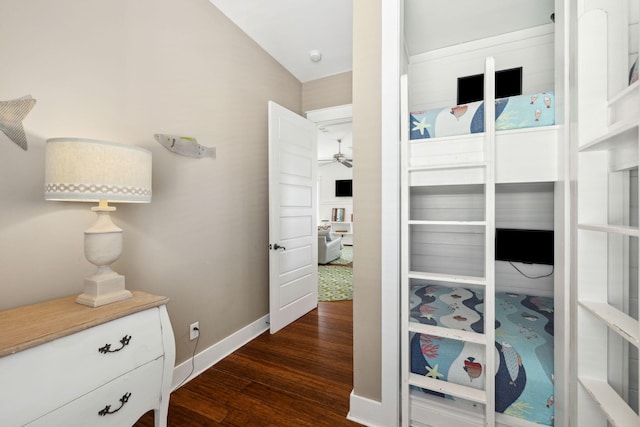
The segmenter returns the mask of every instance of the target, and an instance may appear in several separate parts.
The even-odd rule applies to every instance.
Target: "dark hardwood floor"
[[[195,426],[279,426],[360,426],[346,419],[352,387],[352,301],[320,302],[318,308],[274,335],[265,333],[221,361],[171,394],[168,423],[170,427]],[[153,417],[151,412],[146,414],[136,423],[134,427],[153,427]]]

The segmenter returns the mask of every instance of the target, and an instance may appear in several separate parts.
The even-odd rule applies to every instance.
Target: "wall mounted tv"
[[[346,180],[335,180],[335,197],[352,197],[352,179]]]
[[[495,76],[495,98],[502,98],[522,94],[522,67],[515,68],[496,71]],[[484,96],[484,74],[477,74],[458,78],[457,85],[458,92],[457,95],[457,101],[458,105],[483,100]]]
[[[546,230],[504,229],[497,228],[496,235],[495,259],[502,261],[520,262],[524,263],[554,265],[554,232]]]

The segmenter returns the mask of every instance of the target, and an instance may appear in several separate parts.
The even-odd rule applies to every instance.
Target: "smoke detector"
[[[311,50],[309,53],[309,57],[312,62],[320,62],[322,58],[322,54],[320,51],[316,50]]]

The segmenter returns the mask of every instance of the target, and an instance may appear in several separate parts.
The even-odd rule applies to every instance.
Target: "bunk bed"
[[[554,351],[553,346],[554,302],[554,278],[551,272],[539,287],[529,279],[511,284],[495,257],[495,231],[509,220],[495,211],[503,188],[545,188],[553,198],[554,186],[561,176],[559,156],[562,133],[553,116],[541,123],[535,122],[538,105],[534,105],[533,128],[529,119],[526,127],[507,125],[500,115],[515,116],[508,103],[515,105],[526,99],[527,108],[539,101],[544,108],[553,111],[553,87],[534,99],[529,95],[501,100],[494,99],[495,79],[494,58],[488,57],[485,62],[484,99],[471,105],[409,111],[409,81],[404,75],[401,84],[404,97],[402,104],[401,169],[401,305],[402,400],[403,426],[515,426],[554,425]],[[459,262],[449,264],[431,260],[441,252],[423,248],[444,239],[455,241],[463,254]],[[434,195],[453,194],[453,204],[464,203],[463,209],[449,208],[444,215],[429,213],[421,206],[430,203]],[[546,227],[553,229],[556,216],[552,202]],[[528,342],[524,346],[513,341],[517,335]],[[535,395],[534,401],[526,402],[525,397]]]
[[[552,297],[534,296],[509,292],[496,292],[496,350],[499,369],[495,372],[496,412],[511,414],[544,425],[550,425],[554,412],[553,327],[554,306]],[[482,345],[416,333],[411,335],[411,372],[434,377],[459,384],[482,389],[484,380],[484,357]],[[483,291],[465,288],[450,288],[432,284],[424,283],[411,286],[411,298],[416,300],[411,309],[411,320],[434,325],[442,324],[448,327],[484,333],[483,312]]]
[[[543,182],[558,181],[558,126],[555,126],[555,104],[552,90],[536,94],[524,95],[495,101],[497,136],[495,142],[496,182]],[[410,152],[411,165],[436,168],[440,165],[448,165],[452,162],[463,164],[482,161],[484,154],[484,105],[486,101],[471,104],[410,113]],[[455,184],[455,177],[447,172],[441,182]],[[472,177],[467,175],[459,177],[464,182],[468,182]],[[427,174],[430,181],[436,175],[430,170]],[[475,173],[475,182],[482,182],[482,177]],[[412,179],[420,181],[420,174],[413,174]],[[430,137],[429,129],[436,135],[445,135]],[[540,114],[541,118],[535,119]]]
[[[576,387],[574,391],[575,403],[572,408],[572,416],[580,426],[597,427],[612,425],[630,427],[639,425],[637,388],[638,378],[637,350],[640,345],[640,326],[637,315],[637,281],[630,278],[629,267],[638,261],[637,248],[634,260],[629,260],[631,242],[639,237],[637,210],[631,217],[629,199],[637,199],[638,185],[629,188],[629,174],[638,168],[639,149],[640,86],[636,78],[638,41],[633,39],[631,26],[638,26],[638,3],[606,2],[606,10],[598,8],[585,10],[585,4],[579,3],[577,68],[578,116],[576,157],[577,161],[577,274],[572,303],[576,308],[573,316]],[[629,303],[635,287],[635,317]],[[599,346],[599,351],[592,351],[596,342],[607,343]],[[636,360],[629,358],[635,348]],[[636,390],[635,398],[630,390],[633,386]],[[630,6],[635,7],[635,13],[630,13]]]

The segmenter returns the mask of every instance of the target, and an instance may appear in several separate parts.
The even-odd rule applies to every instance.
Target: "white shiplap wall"
[[[409,78],[411,89],[409,104],[410,111],[419,111],[456,105],[457,97],[457,78],[465,76],[484,73],[485,57],[493,56],[495,60],[496,70],[523,67],[523,94],[554,89],[554,24],[540,26],[445,48],[412,56],[409,65]]]
[[[411,270],[478,276],[484,276],[484,226],[451,227],[422,225],[412,226],[411,239]],[[554,218],[554,196],[552,183],[526,183],[522,184],[500,184],[496,186],[496,228],[509,228],[553,230]],[[471,221],[484,219],[484,198],[482,185],[462,185],[443,187],[423,187],[413,188],[411,194],[411,218],[418,220],[450,220]],[[496,261],[496,287],[500,290],[514,290],[519,289],[532,294],[552,294],[553,284],[553,276],[541,279],[527,279],[506,262]],[[544,275],[551,271],[551,267],[542,265],[528,265],[516,263],[527,275],[534,276]]]

